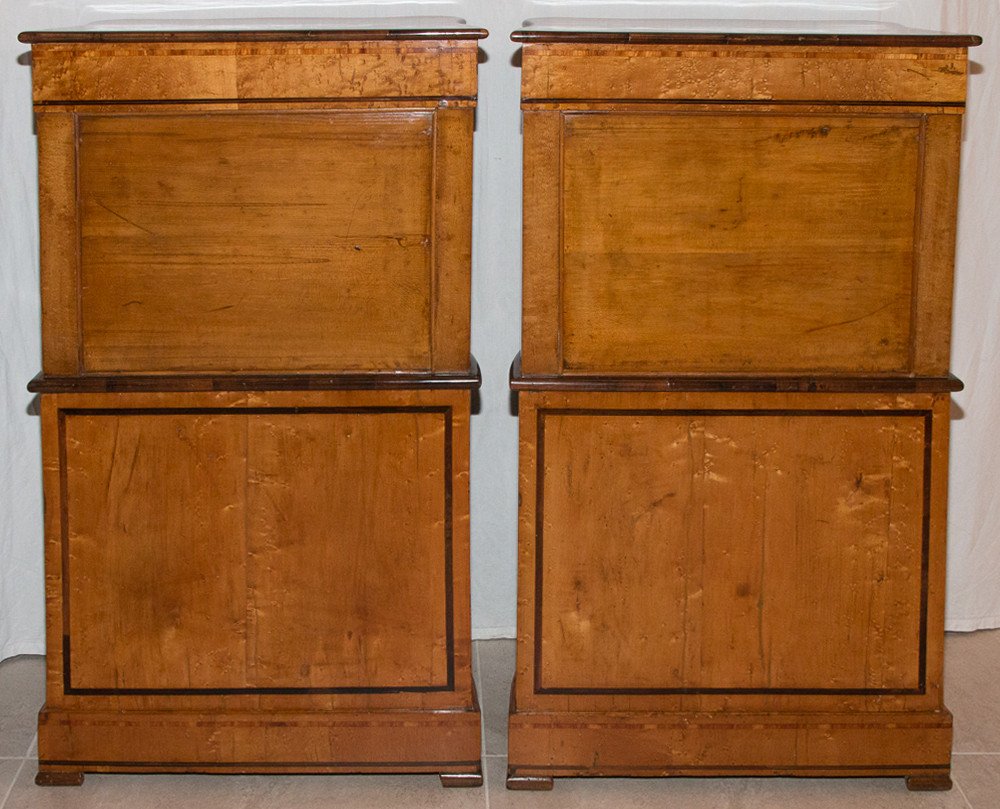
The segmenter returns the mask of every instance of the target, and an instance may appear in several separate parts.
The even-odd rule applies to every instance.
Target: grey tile
[[[475,645],[478,656],[479,693],[484,725],[485,753],[506,755],[507,749],[507,721],[511,683],[515,666],[515,641],[507,639],[477,641]]]
[[[44,700],[44,656],[20,656],[0,662],[0,757],[21,756],[26,755],[37,729],[37,714]]]
[[[903,778],[880,779],[712,778],[633,778],[578,778],[556,779],[552,792],[504,792],[506,758],[488,758],[486,762],[490,809],[583,809],[612,807],[620,809],[661,809],[674,806],[691,809],[858,809],[969,809],[960,791],[917,793],[907,791]]]
[[[261,776],[167,775],[87,775],[81,787],[38,787],[34,785],[35,761],[28,760],[3,809],[189,809],[304,809],[338,807],[357,809],[387,809],[391,807],[440,807],[444,809],[486,809],[486,794],[484,789],[444,789],[436,776]]]
[[[13,784],[19,770],[24,763],[22,759],[7,759],[5,760],[0,760],[0,809],[4,804],[4,800]]]
[[[1000,755],[956,755],[953,759],[953,780],[963,793],[973,809],[996,809],[1000,804]]]
[[[1000,677],[996,676],[1000,668],[1000,629],[968,633],[949,633],[946,637],[945,672],[945,702],[954,715],[954,752],[1000,752]]]

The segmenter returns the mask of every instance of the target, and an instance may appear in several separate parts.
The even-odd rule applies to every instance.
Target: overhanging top
[[[727,20],[538,18],[524,21],[522,28],[512,33],[512,41],[527,43],[688,44],[712,44],[850,46],[971,47],[981,44],[982,38],[976,35],[954,34],[916,30],[889,23],[828,21],[804,22]]]
[[[392,18],[284,19],[209,20],[201,19],[155,21],[158,30],[139,30],[140,26],[152,24],[149,20],[124,20],[99,22],[73,29],[54,31],[27,31],[17,36],[20,42],[32,44],[67,43],[245,42],[298,41],[304,40],[321,41],[481,39],[489,35],[485,29],[469,26],[462,18],[442,17],[390,17]]]

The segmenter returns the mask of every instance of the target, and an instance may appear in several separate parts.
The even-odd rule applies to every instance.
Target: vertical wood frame
[[[957,115],[927,115],[924,126],[922,176],[918,193],[917,208],[919,217],[914,238],[914,273],[911,372],[915,375],[938,375],[947,373],[950,363],[953,283],[956,241],[958,195],[962,117]]]
[[[433,176],[431,317],[431,362],[433,372],[468,369],[471,332],[472,188],[472,146],[474,115],[473,109],[441,107],[435,112]]]
[[[522,367],[525,374],[550,375],[562,372],[561,337],[562,333],[560,273],[562,258],[562,137],[564,126],[563,113],[557,110],[524,110],[523,115],[523,184]]]
[[[82,340],[80,317],[80,231],[77,189],[77,117],[74,112],[62,110],[41,110],[35,116],[38,139],[40,245],[43,372],[55,376],[73,375],[80,372]]]

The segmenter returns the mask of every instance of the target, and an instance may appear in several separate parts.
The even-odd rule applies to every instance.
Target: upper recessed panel
[[[430,306],[430,200],[433,112],[334,112],[323,113],[114,116],[79,117],[79,190],[81,229],[81,323],[83,368],[94,373],[238,370],[431,368]]]

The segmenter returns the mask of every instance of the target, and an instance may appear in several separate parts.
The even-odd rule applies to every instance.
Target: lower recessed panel
[[[60,421],[63,478],[66,659],[64,686],[68,692],[128,693],[297,691],[433,691],[453,688],[451,603],[450,414],[445,407],[264,409],[64,410]]]
[[[925,630],[930,421],[929,411],[635,410],[548,409],[538,411],[534,692],[540,694],[921,694],[925,684]]]

